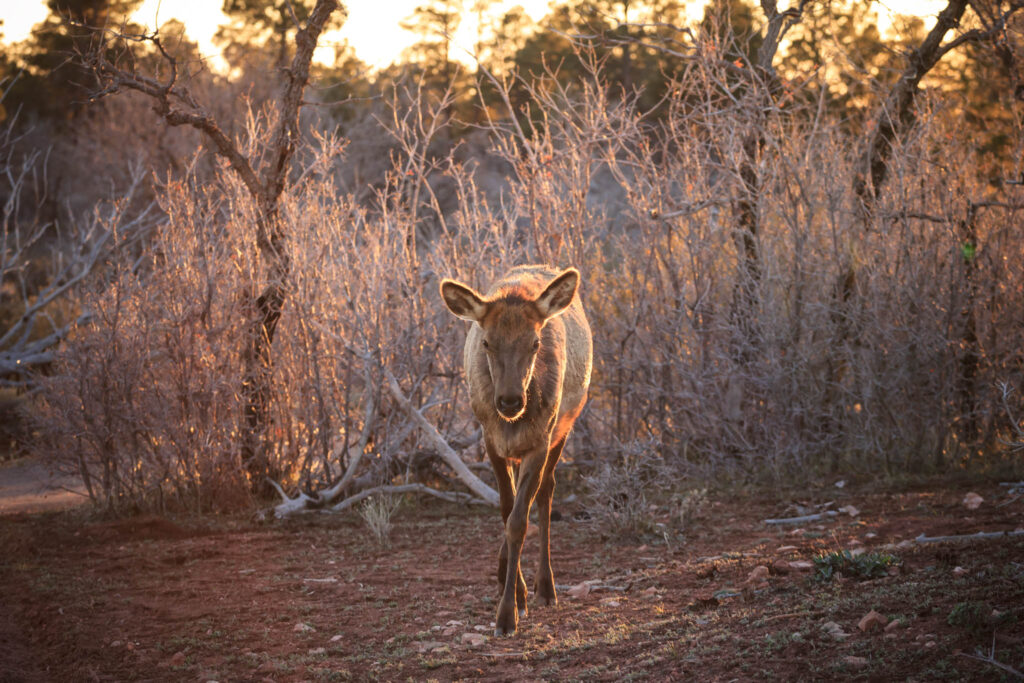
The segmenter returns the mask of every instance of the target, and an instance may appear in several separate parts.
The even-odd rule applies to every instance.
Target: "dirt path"
[[[51,474],[45,466],[34,458],[22,458],[11,462],[0,465],[0,514],[45,512],[66,509],[85,502],[85,492],[80,482],[70,477]]]
[[[517,637],[490,638],[497,590],[493,573],[500,526],[494,511],[418,502],[404,506],[396,515],[389,548],[376,545],[358,514],[305,516],[288,522],[255,523],[248,517],[174,521],[154,516],[103,522],[75,512],[0,515],[0,680],[182,681],[559,680],[994,680],[1000,673],[996,667],[962,656],[995,645],[995,659],[1018,670],[1024,667],[1024,538],[921,546],[911,540],[919,534],[964,534],[1024,526],[1024,500],[1013,500],[994,483],[975,488],[986,500],[978,510],[965,509],[963,487],[890,493],[822,491],[819,501],[855,505],[858,511],[799,527],[769,528],[762,520],[786,515],[788,503],[736,494],[710,503],[703,520],[669,543],[655,539],[611,542],[572,508],[552,529],[557,583],[568,587],[592,581],[590,592],[562,591],[557,608],[532,607]],[[895,554],[895,564],[874,577],[840,576],[826,581],[797,566],[830,551],[861,548]],[[857,624],[871,609],[899,623],[892,631],[862,631]],[[524,571],[531,586],[537,537],[529,538]]]

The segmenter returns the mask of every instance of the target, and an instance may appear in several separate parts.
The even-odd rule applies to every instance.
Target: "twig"
[[[1024,680],[1024,673],[1007,664],[1002,663],[995,659],[995,634],[993,634],[993,641],[988,655],[982,655],[978,650],[976,654],[970,654],[962,652],[958,653],[961,656],[988,664],[997,668],[1019,679]]]
[[[793,524],[821,520],[827,517],[833,517],[839,514],[835,511],[826,511],[819,513],[796,517],[787,518],[765,519],[764,523],[771,525]]]
[[[979,532],[974,534],[954,535],[930,537],[921,534],[913,540],[918,543],[931,543],[957,541],[980,540],[986,540],[1024,536],[1024,530],[1016,530],[1014,531],[986,532]]]

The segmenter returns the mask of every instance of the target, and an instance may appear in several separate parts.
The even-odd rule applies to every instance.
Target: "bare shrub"
[[[598,533],[607,538],[636,538],[656,533],[656,516],[651,506],[659,493],[667,488],[666,471],[655,458],[650,457],[649,449],[652,444],[635,443],[627,445],[613,462],[604,462],[583,478],[587,491],[587,511]]]
[[[390,535],[392,528],[391,519],[400,506],[402,499],[386,495],[379,495],[369,498],[359,509],[359,516],[363,519],[378,545],[384,548],[390,548]]]
[[[936,95],[917,98],[916,128],[894,141],[886,183],[868,212],[854,190],[858,139],[825,107],[791,101],[765,112],[750,80],[738,85],[736,68],[697,53],[654,115],[607,86],[596,64],[588,78],[566,85],[549,76],[517,83],[533,102],[530,118],[512,110],[490,122],[488,156],[468,159],[437,140],[450,136],[443,101],[430,103],[407,93],[383,99],[377,122],[389,135],[371,177],[359,176],[326,121],[310,122],[279,210],[290,256],[288,294],[269,366],[267,458],[290,510],[342,505],[338,500],[382,483],[434,491],[467,485],[484,501],[488,490],[463,462],[478,457],[480,433],[469,415],[460,365],[464,329],[447,318],[435,291],[442,275],[482,287],[513,265],[534,260],[579,267],[595,340],[595,368],[590,400],[564,457],[595,466],[588,478],[596,513],[609,533],[646,533],[654,528],[647,492],[671,494],[681,477],[804,481],[834,471],[868,476],[991,462],[1008,430],[997,380],[1022,387],[1019,340],[1024,334],[1024,197],[1018,184],[992,188],[975,175],[976,151],[954,134],[958,122]],[[41,393],[52,452],[94,486],[96,500],[110,507],[180,505],[202,510],[246,498],[239,448],[244,330],[255,314],[245,307],[269,276],[253,256],[257,208],[236,181],[198,182],[188,173],[160,188],[166,220],[138,265],[126,259],[91,290],[82,305],[96,312],[92,323],[81,326]],[[683,524],[704,505],[697,492],[678,499],[676,516]],[[256,111],[241,146],[258,150],[264,124]],[[755,127],[762,144],[752,151],[743,133]],[[1017,415],[1020,392],[1005,396]],[[493,182],[495,168],[506,169],[504,183]]]

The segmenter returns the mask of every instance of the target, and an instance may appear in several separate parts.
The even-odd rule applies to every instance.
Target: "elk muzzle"
[[[525,406],[524,398],[522,395],[513,394],[509,395],[502,395],[497,398],[495,403],[497,410],[501,416],[507,420],[515,420],[520,416]]]

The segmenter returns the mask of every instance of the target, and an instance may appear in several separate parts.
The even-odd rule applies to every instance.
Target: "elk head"
[[[440,285],[441,295],[448,309],[458,317],[478,324],[481,329],[480,346],[485,355],[494,389],[493,404],[498,414],[507,421],[512,422],[522,417],[526,410],[528,388],[532,379],[536,360],[542,344],[542,331],[547,322],[564,311],[571,304],[579,283],[579,272],[571,267],[550,281],[539,295],[531,297],[514,284],[502,287],[489,297],[483,297],[470,287],[446,278]]]

